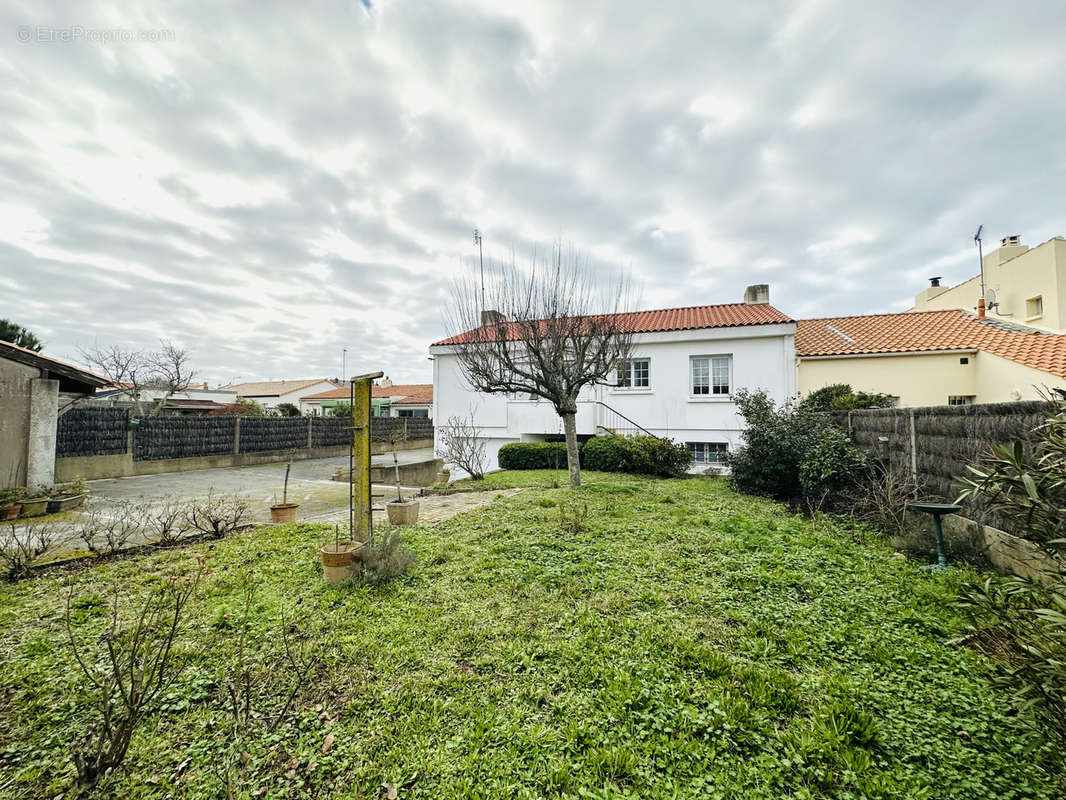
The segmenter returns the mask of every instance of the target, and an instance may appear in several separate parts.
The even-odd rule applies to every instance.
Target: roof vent
[[[1009,235],[1001,239],[1001,246],[1006,247],[1016,247],[1021,245],[1020,235]]]
[[[928,278],[931,287],[939,287],[942,276],[937,276]]]
[[[748,286],[745,291],[744,298],[744,304],[769,304],[769,284],[758,284]]]

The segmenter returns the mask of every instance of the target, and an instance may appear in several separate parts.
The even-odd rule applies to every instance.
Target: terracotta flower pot
[[[292,523],[296,521],[299,504],[289,503],[272,505],[270,509],[272,522],[277,523]]]
[[[344,541],[344,542],[326,544],[320,550],[320,557],[323,567],[324,576],[327,582],[334,583],[358,576],[361,572],[362,563],[359,557],[363,543],[359,542]]]
[[[419,510],[419,503],[416,499],[406,501],[393,501],[386,503],[388,517],[390,524],[398,526],[411,525],[416,524]]]
[[[72,495],[53,498],[48,501],[47,509],[48,513],[57,513],[71,509],[79,506],[84,502],[86,495],[81,493],[80,495]]]
[[[19,515],[22,507],[22,503],[13,503],[1,506],[0,507],[0,521],[15,520]]]
[[[21,516],[26,518],[40,516],[46,513],[49,500],[46,496],[39,498],[35,498],[23,501],[21,511]]]

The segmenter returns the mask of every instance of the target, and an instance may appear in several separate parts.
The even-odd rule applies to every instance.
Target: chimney
[[[758,284],[748,286],[745,291],[744,298],[744,304],[752,305],[757,304],[769,304],[769,284]]]
[[[390,387],[394,384],[389,377],[385,376],[378,385],[382,387]]]
[[[985,257],[985,265],[999,265],[1011,259],[1028,251],[1028,246],[1022,244],[1020,235],[1011,235],[1001,238],[999,248]]]
[[[941,276],[929,277],[930,287],[933,288],[940,287],[940,282],[942,278]]]
[[[978,299],[977,310],[977,318],[980,320],[986,320],[986,302],[983,297]]]
[[[482,327],[492,326],[503,322],[505,318],[497,310],[483,310],[481,313],[481,323]]]

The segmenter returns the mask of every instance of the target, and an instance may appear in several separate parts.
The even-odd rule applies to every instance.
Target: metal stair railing
[[[596,425],[597,429],[614,436],[634,435],[638,432],[657,438],[663,438],[658,436],[612,407],[601,401],[588,401],[600,407],[602,416],[602,421]]]

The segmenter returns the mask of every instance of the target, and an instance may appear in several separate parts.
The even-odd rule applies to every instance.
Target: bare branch
[[[514,393],[544,398],[562,418],[566,432],[572,486],[580,484],[575,421],[578,397],[584,388],[603,382],[631,352],[632,336],[625,313],[632,310],[633,292],[629,278],[620,271],[614,279],[606,279],[593,269],[587,257],[556,243],[547,259],[534,252],[528,270],[522,270],[514,263],[489,265],[493,279],[487,290],[489,309],[481,308],[481,283],[472,277],[453,284],[450,323],[453,330],[465,332],[454,346],[466,382],[477,391],[489,393]]]

